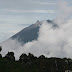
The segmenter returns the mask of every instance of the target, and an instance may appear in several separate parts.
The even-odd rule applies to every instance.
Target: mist
[[[66,1],[60,0],[57,5],[57,15],[55,19],[53,19],[53,23],[54,22],[59,25],[63,24],[64,23],[68,21],[66,20],[69,20],[71,18],[72,14],[72,6],[69,6],[69,5]]]

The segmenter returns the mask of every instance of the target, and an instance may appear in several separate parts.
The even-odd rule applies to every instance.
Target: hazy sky
[[[44,20],[51,19],[51,20],[55,18],[57,14],[57,9],[58,9],[57,5],[59,1],[62,1],[60,0],[0,0],[0,42],[2,42],[7,39],[11,36],[19,31],[23,28],[30,25],[31,24],[35,23],[37,20],[41,20],[39,21]],[[66,1],[70,4],[68,5],[72,5],[72,0],[63,0]]]

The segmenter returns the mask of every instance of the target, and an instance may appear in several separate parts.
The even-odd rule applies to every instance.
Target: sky
[[[0,0],[0,43],[4,41],[13,35],[18,32],[22,29],[32,24],[34,24],[38,19],[40,21],[50,19],[51,20],[55,18],[57,14],[58,8],[58,3],[62,0]],[[72,0],[65,0],[63,1],[67,1],[69,5],[72,5]]]

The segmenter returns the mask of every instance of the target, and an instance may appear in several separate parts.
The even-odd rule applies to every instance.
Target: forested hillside
[[[24,54],[21,55],[19,59],[19,60],[16,61],[14,55],[14,53],[12,52],[8,52],[5,57],[2,57],[1,53],[0,56],[0,72],[69,72],[66,70],[70,70],[68,71],[71,72],[72,68],[72,59],[62,58],[64,59],[60,58],[56,58],[54,57],[50,58],[46,58],[46,57],[42,55],[38,57],[35,57],[33,54],[29,53],[28,55]],[[0,46],[0,52],[2,50]]]

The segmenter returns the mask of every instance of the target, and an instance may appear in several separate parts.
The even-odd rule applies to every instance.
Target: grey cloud
[[[32,9],[45,9],[43,8],[48,9],[49,7],[43,5],[43,6],[36,2],[35,1],[37,0],[33,1],[35,0],[1,0],[0,3],[0,8],[4,8],[15,9],[29,9],[27,10]],[[39,1],[43,3],[44,1]],[[46,2],[49,2],[47,1],[49,0],[45,1]]]
[[[18,10],[6,9],[2,9],[5,11],[18,13],[55,13],[55,11],[53,10]]]

